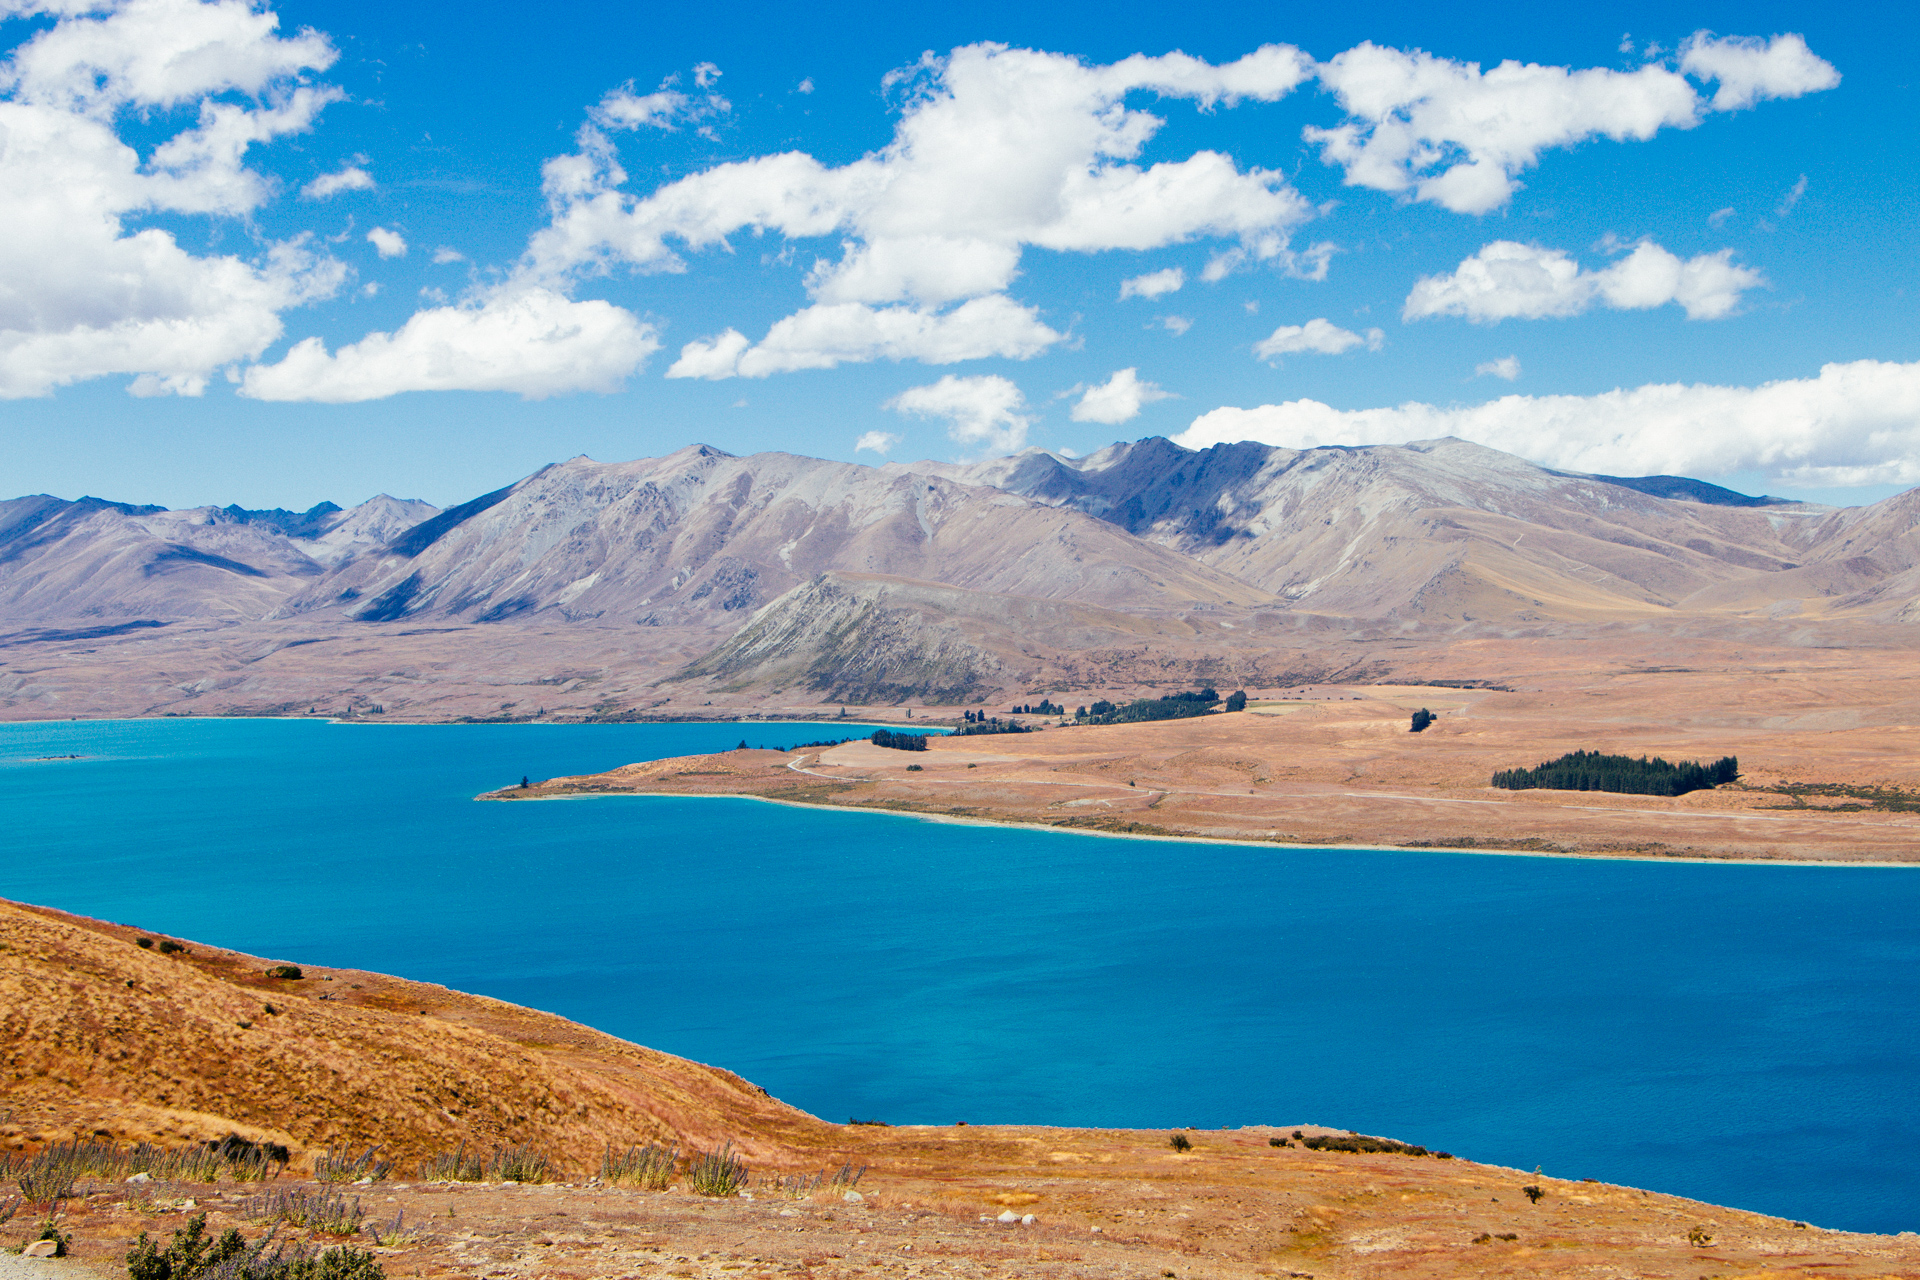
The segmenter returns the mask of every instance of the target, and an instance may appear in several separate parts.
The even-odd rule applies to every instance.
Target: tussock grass
[[[688,1174],[690,1187],[698,1195],[721,1197],[734,1195],[744,1184],[749,1171],[746,1161],[732,1154],[730,1142],[719,1150],[699,1153],[689,1161]]]
[[[678,1148],[670,1149],[654,1144],[633,1147],[616,1154],[609,1145],[603,1157],[599,1176],[602,1182],[616,1186],[634,1186],[646,1190],[661,1191],[666,1189],[672,1181],[679,1155]]]
[[[287,1225],[338,1236],[350,1236],[358,1233],[365,1215],[357,1196],[350,1203],[343,1194],[327,1190],[315,1191],[285,1190],[270,1192],[243,1202],[240,1209],[241,1215],[253,1221]]]
[[[497,1149],[487,1157],[468,1153],[464,1143],[454,1152],[432,1156],[420,1165],[420,1176],[425,1181],[545,1183],[553,1178],[552,1162],[546,1154],[526,1145]]]
[[[378,1158],[380,1147],[376,1144],[356,1158],[348,1147],[335,1148],[331,1146],[322,1154],[313,1157],[312,1170],[315,1180],[330,1183],[349,1183],[369,1179],[375,1182],[386,1180],[395,1166],[396,1161]]]

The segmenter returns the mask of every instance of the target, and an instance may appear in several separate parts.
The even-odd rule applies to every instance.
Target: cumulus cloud
[[[337,171],[316,177],[301,189],[302,198],[313,200],[325,199],[345,191],[374,189],[377,185],[371,175],[356,165],[349,165]]]
[[[1496,240],[1462,263],[1453,273],[1418,280],[1402,308],[1405,321],[1452,314],[1487,324],[1510,318],[1534,319],[1577,315],[1598,304],[1615,309],[1648,309],[1677,302],[1691,319],[1720,319],[1734,312],[1744,291],[1766,283],[1760,272],[1733,263],[1731,248],[1683,260],[1651,241],[1642,241],[1613,265],[1593,272],[1583,268],[1562,250]]]
[[[776,322],[758,345],[731,328],[717,337],[689,342],[665,375],[670,378],[696,377],[716,380],[736,376],[752,377],[882,359],[944,364],[995,356],[1027,360],[1064,337],[1040,321],[1036,309],[1021,307],[1003,294],[976,298],[948,311],[905,307],[873,307],[857,303],[815,305]]]
[[[1818,487],[1920,483],[1920,364],[1867,361],[1824,365],[1817,377],[1777,381],[1754,387],[1654,384],[1591,396],[1506,396],[1486,404],[1463,407],[1410,403],[1392,407],[1345,411],[1311,400],[1212,411],[1197,418],[1175,441],[1190,448],[1249,439],[1290,447],[1383,444],[1456,436],[1560,468],[1605,474],[1680,474],[1711,477],[1755,470],[1789,483]]]
[[[1521,372],[1521,365],[1517,356],[1510,355],[1478,364],[1474,371],[1475,376],[1494,376],[1510,382],[1517,380]]]
[[[249,367],[240,394],[260,400],[347,403],[378,399],[407,391],[456,390],[508,391],[532,400],[574,390],[615,391],[660,345],[653,330],[625,310],[603,301],[574,301],[546,289],[501,293],[474,305],[438,307],[417,312],[394,334],[375,333],[330,355],[318,337],[299,341],[280,362]]]
[[[1214,65],[1179,53],[1092,66],[1062,55],[984,44],[961,48],[889,78],[888,88],[904,105],[890,144],[846,165],[831,166],[798,151],[720,164],[637,197],[621,190],[628,177],[596,116],[580,133],[577,151],[548,161],[544,175],[552,222],[534,237],[522,269],[529,279],[553,281],[623,266],[646,271],[685,270],[684,252],[724,247],[741,231],[799,241],[838,237],[838,254],[817,259],[804,279],[814,306],[779,323],[754,353],[769,349],[763,372],[880,358],[922,358],[908,341],[839,342],[848,323],[875,334],[955,327],[952,317],[986,302],[967,321],[990,314],[1012,326],[999,340],[965,344],[989,355],[1027,349],[1043,332],[1032,312],[1006,297],[1028,246],[1059,251],[1148,250],[1202,237],[1233,240],[1251,261],[1281,259],[1290,231],[1313,212],[1277,171],[1241,168],[1215,150],[1143,166],[1136,159],[1165,121],[1126,103],[1129,94],[1147,92],[1211,105],[1280,98],[1305,80],[1311,61],[1289,46],[1267,46],[1233,63]],[[722,337],[703,341],[687,369],[712,367]],[[803,335],[818,333],[834,343],[814,353],[795,345]]]
[[[1742,109],[1767,98],[1791,98],[1837,86],[1839,74],[1794,34],[1765,39],[1719,38],[1701,31],[1684,43],[1677,70],[1654,62],[1630,72],[1503,62],[1485,73],[1478,65],[1363,43],[1319,66],[1318,76],[1350,118],[1333,128],[1306,128],[1306,140],[1320,146],[1324,161],[1344,169],[1347,184],[1404,193],[1458,212],[1483,214],[1506,204],[1520,184],[1515,176],[1536,164],[1543,150],[1569,147],[1593,137],[1646,140],[1665,127],[1693,128],[1707,112]],[[1703,98],[1688,78],[1719,85],[1711,100]]]
[[[1280,326],[1269,337],[1254,345],[1253,351],[1257,357],[1271,360],[1287,354],[1313,353],[1335,355],[1364,344],[1371,350],[1379,350],[1384,340],[1383,330],[1370,328],[1364,336],[1334,325],[1324,318],[1316,318],[1303,325]]]
[[[401,233],[382,227],[375,227],[369,231],[366,237],[367,241],[373,245],[382,259],[389,259],[404,256],[409,248]]]
[[[1182,268],[1174,267],[1124,280],[1119,295],[1121,300],[1133,297],[1155,298],[1182,288],[1185,282],[1185,274]]]
[[[272,182],[245,164],[252,147],[309,128],[338,91],[299,80],[331,66],[337,55],[324,37],[310,30],[280,37],[277,17],[240,0],[130,0],[117,4],[8,4],[8,14],[47,14],[57,19],[15,47],[0,69],[0,325],[0,398],[43,395],[60,386],[112,374],[129,374],[135,394],[199,394],[218,368],[256,356],[281,335],[283,310],[337,292],[346,269],[302,239],[261,248],[253,255],[196,256],[160,227],[127,233],[125,218],[159,212],[242,219],[270,197]],[[145,138],[146,160],[119,135],[134,120],[151,131],[160,112],[191,106],[192,124]]]
[[[959,443],[1005,453],[1016,452],[1024,446],[1031,421],[1023,394],[1011,380],[995,375],[964,377],[945,375],[937,383],[911,388],[886,402],[883,407],[905,414],[946,420],[949,437]]]
[[[712,63],[703,63],[694,69],[696,87],[709,92],[688,94],[678,90],[679,77],[671,75],[654,93],[637,94],[631,81],[607,93],[587,114],[593,125],[610,130],[635,130],[645,126],[671,132],[681,123],[708,119],[729,113],[732,108],[728,100],[710,87],[721,73]]]
[[[877,430],[871,430],[862,434],[855,443],[855,452],[871,451],[883,456],[887,454],[905,438],[900,434]]]
[[[1178,315],[1164,315],[1156,318],[1155,324],[1178,336],[1183,335],[1191,329],[1193,322],[1191,318]]]
[[[1172,394],[1153,383],[1138,379],[1136,368],[1130,367],[1115,372],[1107,382],[1086,390],[1070,412],[1071,420],[1116,425],[1137,417],[1145,403],[1172,398]]]

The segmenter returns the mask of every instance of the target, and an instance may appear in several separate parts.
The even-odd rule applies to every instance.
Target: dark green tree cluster
[[[1035,704],[1024,704],[1011,708],[1009,714],[1023,714],[1065,716],[1066,712],[1064,707],[1044,699],[1040,702]]]
[[[989,734],[1022,733],[1033,732],[1030,728],[1015,720],[1003,720],[998,717],[990,717],[984,712],[975,712],[969,711],[965,713],[966,723],[954,732],[954,736],[967,736]]]
[[[1707,765],[1699,762],[1669,762],[1661,758],[1629,757],[1580,750],[1530,769],[1503,770],[1492,775],[1491,786],[1510,790],[1549,789],[1674,796],[1733,782],[1739,776],[1737,757],[1727,756]]]
[[[1082,723],[1101,725],[1168,720],[1206,715],[1219,700],[1216,690],[1208,689],[1182,693],[1155,699],[1141,699],[1119,707],[1103,700],[1087,708]]]
[[[1439,717],[1424,707],[1412,714],[1410,732],[1415,733],[1421,733]]]
[[[1245,710],[1248,699],[1244,690],[1236,690],[1225,699],[1224,710],[1229,713],[1239,712]]]
[[[905,751],[927,751],[927,735],[895,732],[884,729],[875,730],[870,740],[877,746]]]

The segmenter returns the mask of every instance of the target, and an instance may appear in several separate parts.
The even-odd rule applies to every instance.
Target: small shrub
[[[906,771],[924,771],[924,767],[917,764],[914,764],[906,766]]]
[[[135,939],[136,945],[144,949],[152,949],[155,944],[153,938],[142,936]]]
[[[158,950],[163,954],[185,953],[186,949],[181,943],[170,939],[163,939],[158,944]]]
[[[1696,1247],[1705,1247],[1711,1244],[1714,1238],[1703,1226],[1697,1225],[1690,1229],[1688,1236],[1689,1242]]]
[[[1422,732],[1438,718],[1425,707],[1412,714],[1410,732],[1415,733]]]
[[[399,1248],[412,1244],[419,1238],[419,1228],[408,1228],[404,1223],[404,1209],[397,1210],[392,1222],[373,1222],[366,1227],[367,1234],[380,1246],[386,1248]]]
[[[60,1229],[59,1219],[50,1213],[39,1225],[37,1234],[31,1237],[29,1243],[50,1240],[55,1244],[54,1257],[67,1257],[72,1238],[71,1233],[63,1233]]]
[[[1168,1145],[1177,1152],[1188,1152],[1192,1147],[1192,1141],[1183,1133],[1174,1133],[1169,1138]]]
[[[1527,1185],[1522,1188],[1523,1193],[1528,1197],[1531,1203],[1537,1204],[1545,1193],[1543,1188],[1537,1185]]]
[[[689,1163],[688,1174],[690,1187],[695,1193],[707,1196],[722,1197],[734,1195],[746,1181],[748,1166],[744,1160],[733,1155],[729,1143],[719,1150],[700,1154]]]
[[[50,1204],[73,1195],[78,1178],[84,1170],[85,1160],[78,1142],[70,1144],[58,1144],[44,1148],[24,1162],[16,1171],[15,1179],[26,1202]]]
[[[615,1154],[609,1145],[603,1157],[600,1174],[601,1180],[610,1185],[629,1185],[652,1191],[663,1191],[671,1184],[679,1154],[678,1150],[650,1144],[643,1147],[630,1147],[624,1153]]]
[[[1270,1146],[1275,1148],[1288,1147],[1292,1145],[1289,1140],[1279,1137],[1270,1137],[1269,1142]]]
[[[283,964],[272,967],[265,971],[265,977],[283,980],[302,980],[304,975],[300,966]]]
[[[315,1251],[310,1245],[276,1243],[272,1231],[250,1246],[237,1229],[230,1229],[215,1240],[205,1234],[205,1214],[199,1214],[178,1232],[162,1252],[143,1231],[125,1255],[129,1280],[384,1280],[385,1274],[376,1257],[364,1249],[336,1247]]]

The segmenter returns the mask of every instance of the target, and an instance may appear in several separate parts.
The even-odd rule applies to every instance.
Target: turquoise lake
[[[1161,1127],[1316,1122],[1396,1137],[1502,1165],[1643,1186],[1830,1226],[1885,1232],[1920,1226],[1920,869],[1759,867],[1149,842],[707,799],[619,798],[517,804],[473,803],[472,795],[510,782],[749,743],[781,746],[854,731],[829,725],[383,726],[295,721],[168,720],[0,725],[0,894],[290,961],[381,970],[550,1010],[643,1044],[726,1067],[827,1119]]]

